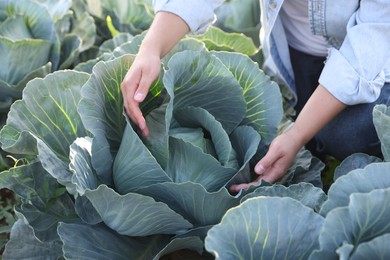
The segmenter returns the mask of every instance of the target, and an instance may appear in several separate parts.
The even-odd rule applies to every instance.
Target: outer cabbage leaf
[[[59,234],[64,244],[63,248],[65,257],[72,259],[132,259],[136,260],[151,259],[156,259],[172,251],[181,249],[188,248],[201,252],[203,243],[196,237],[171,239],[171,237],[166,235],[160,235],[145,237],[141,239],[120,235],[107,227],[103,225],[92,226],[77,224],[67,224],[61,223],[59,227]]]
[[[101,184],[107,184],[106,176],[99,176],[93,167],[92,159],[93,155],[92,145],[93,141],[90,137],[77,138],[70,148],[70,159],[69,170],[73,173],[71,181],[74,186],[75,193],[75,209],[80,218],[86,223],[93,225],[97,224],[103,221],[99,214],[85,195],[85,191],[89,189],[94,190]],[[110,181],[112,179],[110,173]]]
[[[27,225],[20,219],[13,225],[10,236],[10,239],[6,246],[5,250],[2,256],[5,259],[56,259],[62,256],[62,242],[58,239],[53,241],[49,243],[44,243],[38,240],[34,235],[32,228]]]
[[[355,153],[346,158],[337,166],[335,170],[333,179],[335,181],[340,177],[347,174],[352,171],[358,169],[362,169],[372,163],[382,162],[382,159],[379,158],[374,156],[370,156],[366,154],[362,153]]]
[[[0,178],[1,188],[7,188],[11,190],[21,198],[23,203],[14,210],[19,213],[19,218],[23,218],[34,230],[35,236],[41,241],[52,241],[57,238],[56,225],[58,221],[73,222],[77,217],[74,208],[73,202],[67,194],[65,189],[52,177],[45,171],[39,162],[28,165],[12,168],[0,174]]]
[[[60,188],[56,180],[46,173],[39,162],[35,162],[28,165],[21,166],[12,168],[0,174],[0,189],[7,188],[13,191],[21,198],[25,199],[31,204],[42,209],[45,208],[50,199],[56,197],[56,192],[60,191],[64,192],[64,190]]]
[[[96,189],[100,184],[104,183],[99,177],[94,169],[91,161],[92,155],[92,142],[91,138],[86,137],[84,138],[77,138],[70,148],[70,161],[69,168],[73,174],[72,179],[72,183],[75,184],[78,195],[84,195],[86,189]]]
[[[68,224],[62,223],[59,225],[58,232],[63,244],[63,256],[70,259],[100,259],[104,258],[111,259],[127,259],[135,254],[134,251],[140,246],[136,240],[130,237],[123,236],[118,234],[109,228],[103,225],[92,226],[80,224]]]
[[[58,239],[57,226],[59,222],[67,222],[71,223],[80,221],[74,209],[74,203],[72,199],[67,193],[59,193],[62,195],[55,195],[57,196],[50,199],[45,208],[39,208],[27,203],[23,203],[15,208],[15,212],[19,219],[23,219],[25,223],[26,223],[34,229],[34,234],[37,238],[40,241],[49,243]]]
[[[218,259],[303,259],[307,258],[313,249],[317,248],[318,244],[317,238],[323,223],[323,218],[297,201],[290,198],[268,198],[262,197],[249,199],[240,205],[229,210],[222,219],[221,223],[210,229],[205,240],[205,248],[210,252]]]
[[[355,247],[362,243],[370,241],[377,237],[390,233],[390,226],[388,221],[388,217],[390,213],[390,189],[380,189],[367,193],[355,193],[350,196],[350,201],[348,206],[340,207],[329,212],[325,220],[324,225],[319,237],[320,249],[313,252],[309,259],[328,259],[337,258],[336,250],[340,247],[347,243]],[[352,253],[352,249],[347,251]],[[389,251],[386,248],[384,252]]]
[[[237,53],[212,52],[215,56],[219,58],[232,73],[240,84],[243,90],[243,94],[247,105],[247,109],[245,119],[240,123],[243,125],[249,125],[258,131],[265,143],[269,144],[275,136],[283,114],[282,107],[282,98],[277,84],[274,82],[257,67],[259,66],[245,56]]]
[[[352,255],[350,259],[352,260],[363,259],[385,259],[389,257],[390,255],[390,247],[388,246],[390,243],[390,233],[388,233],[381,236],[379,236],[375,238],[368,242],[362,243],[358,245],[355,251]]]
[[[36,153],[36,145],[30,145],[32,142],[28,136],[32,135],[44,141],[55,154],[63,161],[69,161],[69,145],[79,136],[86,136],[87,134],[77,110],[78,101],[80,100],[80,92],[82,85],[90,78],[88,74],[71,71],[60,71],[49,75],[43,79],[37,79],[30,81],[24,92],[22,100],[15,102],[8,115],[7,124],[0,132],[0,140],[3,150],[18,154],[27,153],[32,154]]]
[[[61,184],[64,185],[68,192],[73,195],[76,195],[76,188],[72,181],[72,174],[68,166],[68,161],[64,161],[59,158],[40,138],[35,138],[38,148],[38,157],[44,169]]]
[[[374,107],[373,114],[374,125],[376,130],[378,134],[378,136],[381,142],[382,152],[385,161],[390,161],[390,135],[388,129],[389,131],[390,125],[390,107],[386,107],[385,105],[378,105]]]
[[[128,193],[125,195],[119,195],[113,190],[104,185],[100,185],[96,190],[88,190],[84,193],[99,213],[106,225],[120,234],[132,236],[147,236],[157,234],[177,234],[182,233],[193,226],[190,223],[177,213],[176,213],[165,204],[155,201],[149,197],[134,193]]]
[[[252,39],[242,34],[234,32],[229,33],[225,32],[217,27],[211,26],[207,30],[204,34],[197,36],[191,36],[205,43],[206,47],[208,50],[236,52],[244,54],[249,56],[253,55],[258,51]]]
[[[269,186],[259,187],[253,192],[245,196],[240,201],[243,202],[250,198],[262,196],[271,197],[289,197],[294,199],[300,202],[304,205],[313,209],[317,212],[319,211],[322,204],[327,200],[327,196],[322,189],[315,187],[309,183],[298,183],[300,184],[295,184],[288,187],[282,185],[276,184]]]
[[[373,163],[362,169],[358,169],[350,172],[350,173],[339,178],[336,181],[330,188],[328,192],[328,199],[323,205],[319,213],[324,216],[328,214],[332,209],[339,207],[347,206],[350,200],[351,194],[356,193],[366,193],[370,192],[375,189],[379,189],[390,188],[390,178],[388,178],[389,171],[390,167],[390,163]]]
[[[202,185],[195,183],[187,182],[185,183],[161,183],[149,186],[145,188],[138,190],[138,193],[149,196],[160,202],[166,203],[169,207],[189,221],[196,227],[200,227],[217,224],[222,218],[225,212],[230,208],[237,205],[240,201],[238,199],[230,195],[227,189],[221,189],[217,192],[209,193]]]

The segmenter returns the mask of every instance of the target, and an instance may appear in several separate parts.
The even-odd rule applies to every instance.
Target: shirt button
[[[269,4],[270,8],[275,9],[277,7],[277,3],[275,1],[271,1]]]

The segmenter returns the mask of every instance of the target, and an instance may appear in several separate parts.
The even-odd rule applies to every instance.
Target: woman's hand
[[[281,179],[285,174],[301,147],[306,144],[309,140],[315,136],[317,132],[331,120],[341,111],[347,106],[338,100],[325,88],[321,85],[319,85],[310,98],[302,110],[293,126],[286,132],[275,138],[271,144],[268,153],[259,161],[255,167],[255,171],[259,176],[255,181],[248,183],[233,185],[230,187],[230,191],[237,192],[243,189],[247,189],[249,186],[257,184],[260,180],[264,180],[268,182],[273,183]]]
[[[297,140],[297,136],[294,135],[294,131],[289,131],[278,136],[273,140],[267,153],[256,165],[254,170],[259,176],[255,181],[248,183],[238,184],[230,186],[230,191],[234,192],[238,192],[242,189],[248,189],[249,186],[257,184],[260,180],[264,180],[270,183],[273,183],[279,180],[285,175],[293,160],[303,144]]]
[[[145,119],[139,107],[139,105],[145,98],[153,81],[158,77],[161,67],[161,58],[165,56],[185,35],[189,30],[188,25],[177,15],[167,12],[162,11],[157,13],[151,26],[146,34],[136,58],[121,84],[121,88],[125,110],[131,121],[136,124],[144,136],[149,135],[149,130],[146,124]]]
[[[156,79],[160,72],[161,66],[160,62],[161,62],[159,54],[154,54],[149,51],[140,50],[133,64],[127,73],[121,85],[121,88],[125,110],[130,119],[141,131],[143,136],[147,136],[149,132],[145,119],[140,109],[139,104],[144,101],[151,85]]]

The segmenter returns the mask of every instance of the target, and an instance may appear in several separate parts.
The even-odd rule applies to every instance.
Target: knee
[[[348,129],[339,130],[339,131],[335,128],[327,127],[318,133],[316,137],[317,145],[316,150],[323,154],[327,154],[332,156],[341,161],[352,154],[357,153],[364,153],[372,156],[376,156],[381,157],[381,144],[378,137],[374,127],[372,123],[371,124],[363,126],[351,128],[349,132]]]

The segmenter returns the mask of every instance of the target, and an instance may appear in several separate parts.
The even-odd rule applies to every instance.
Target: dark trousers
[[[324,64],[326,57],[321,57],[310,55],[289,47],[290,56],[292,67],[294,72],[295,82],[297,94],[297,103],[295,107],[296,113],[295,119],[301,111],[305,104],[308,100],[318,85],[318,80],[322,70],[323,70]],[[312,154],[318,157],[323,157],[316,149],[317,145],[314,138],[306,144],[306,148],[311,151]]]
[[[318,85],[318,80],[322,70],[323,70],[324,64],[326,57],[319,57],[307,54],[294,49],[290,47],[289,49],[292,67],[294,72],[295,82],[297,93],[296,93],[298,98],[296,106],[294,107],[298,115],[307,101],[314,91]]]

